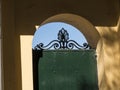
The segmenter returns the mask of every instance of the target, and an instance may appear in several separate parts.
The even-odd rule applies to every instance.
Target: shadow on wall
[[[95,26],[114,26],[118,23],[117,22],[119,16],[118,14],[120,10],[118,9],[119,7],[119,0],[91,0],[86,2],[86,0],[74,0],[74,3],[73,0],[53,0],[52,2],[49,0],[42,0],[32,1],[24,0],[23,2],[19,0],[17,0],[16,5],[16,18],[15,18],[17,22],[16,23],[16,30],[20,31],[20,34],[26,35],[25,34],[31,35],[29,34],[33,35],[34,31],[34,25],[38,25],[48,18],[55,15],[65,13],[70,13],[74,14],[79,15],[86,18],[88,20]]]

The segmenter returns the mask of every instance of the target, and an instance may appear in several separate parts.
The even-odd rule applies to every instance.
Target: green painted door
[[[97,64],[95,54],[95,50],[91,49],[92,50],[48,50],[48,51],[46,50],[42,52],[42,57],[39,58],[38,65],[38,86],[39,90],[98,90],[98,85],[97,68]]]

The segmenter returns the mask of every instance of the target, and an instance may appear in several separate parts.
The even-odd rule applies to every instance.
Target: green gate
[[[59,31],[58,36],[58,40],[54,40],[50,42],[47,46],[45,46],[41,43],[35,47],[35,48],[33,51],[33,67],[34,85],[34,90],[99,90],[98,87],[97,67],[96,57],[95,53],[96,54],[94,49],[91,49],[87,43],[83,44],[83,46],[80,46],[79,44],[72,40],[69,40],[68,34],[67,31],[62,28],[63,29]],[[48,49],[53,48],[50,50]]]

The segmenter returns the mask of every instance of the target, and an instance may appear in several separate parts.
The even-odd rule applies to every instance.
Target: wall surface
[[[64,13],[70,13],[79,15],[89,20],[93,25],[98,26],[115,26],[117,24],[119,8],[119,0],[89,0],[91,1],[83,0],[73,0],[75,1],[69,0],[52,0],[52,2],[48,0],[15,0],[15,15],[16,19],[15,20],[17,33],[18,31],[21,34],[33,34],[34,32],[34,28],[35,24],[38,25],[42,24],[40,23],[42,22],[48,18],[54,15]]]
[[[96,27],[99,32],[100,33],[102,38],[101,38],[103,43],[102,47],[101,47],[99,55],[101,55],[100,58],[102,59],[99,59],[98,64],[99,68],[97,69],[102,69],[100,70],[102,71],[98,73],[101,73],[102,72],[103,75],[101,77],[101,82],[100,84],[101,90],[119,90],[120,88],[120,71],[119,73],[120,67],[120,40],[119,42],[120,34],[119,36],[120,32],[119,34],[120,27],[119,24],[120,25],[118,21],[118,25],[112,27],[113,26],[109,27]]]
[[[21,61],[21,56],[20,35],[33,35],[35,31],[35,25],[39,25],[45,20],[57,14],[68,13],[79,15],[85,18],[91,22],[96,28],[101,36],[100,41],[101,39],[102,46],[99,52],[98,71],[101,71],[100,80],[101,80],[100,84],[99,82],[100,90],[119,90],[120,88],[120,74],[119,70],[120,66],[120,40],[119,42],[120,34],[120,27],[119,23],[120,21],[119,17],[120,9],[120,4],[119,0],[73,0],[52,0],[52,2],[49,0],[3,0],[2,3],[2,27],[3,39],[2,43],[3,47],[3,61],[2,59],[3,65],[3,71],[4,79],[3,83],[4,87],[4,90],[22,90],[22,82]],[[100,66],[104,64],[104,67]]]
[[[2,51],[3,59],[2,61],[3,65],[3,90],[22,90],[21,83],[21,74],[20,59],[18,59],[16,58],[20,56],[20,52],[18,52],[19,48],[20,48],[19,45],[16,45],[19,41],[15,40],[17,39],[15,32],[15,9],[14,0],[9,0],[11,1],[5,0],[3,0],[2,3],[2,29],[3,39],[2,43],[3,53]],[[16,41],[16,43],[14,42]]]

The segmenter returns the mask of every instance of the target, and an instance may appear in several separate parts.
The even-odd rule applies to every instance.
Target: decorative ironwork
[[[44,44],[42,43],[37,44],[34,48],[34,50],[49,50],[50,49],[61,50],[68,49],[66,50],[79,49],[77,50],[82,49],[91,49],[91,48],[88,43],[83,43],[83,45],[79,45],[78,43],[73,40],[69,40],[69,35],[67,31],[67,29],[66,31],[63,27],[58,33],[58,40],[54,40],[49,43],[48,45],[44,46]]]

